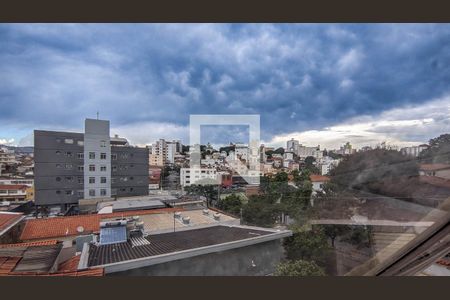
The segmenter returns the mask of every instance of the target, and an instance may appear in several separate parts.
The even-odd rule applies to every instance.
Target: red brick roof
[[[312,174],[311,176],[310,174],[310,178],[311,182],[320,182],[329,181],[330,179],[329,177],[325,176]]]
[[[109,218],[152,214],[167,213],[181,210],[178,208],[162,208],[160,209],[131,211],[102,214],[80,215],[76,216],[60,217],[40,219],[33,219],[27,220],[21,235],[20,239],[25,241],[30,240],[51,238],[51,239],[68,236],[74,236],[79,234],[77,228],[81,225],[84,229],[84,234],[88,233],[99,232],[99,225],[101,220]]]
[[[28,188],[28,186],[26,185],[0,185],[0,190],[23,190]]]
[[[21,213],[14,213],[4,212],[0,212],[0,232],[4,230],[9,226],[20,220],[23,217]]]
[[[44,246],[49,245],[54,245],[58,243],[58,241],[56,240],[47,240],[43,241],[39,241],[22,243],[8,244],[0,244],[0,248],[4,248],[23,247]]]
[[[431,185],[445,188],[450,189],[450,180],[447,179],[434,176],[419,176],[420,182],[426,183]]]
[[[420,166],[420,170],[427,171],[434,171],[446,169],[450,169],[450,165],[448,164],[443,164],[439,163],[437,164],[421,164]]]

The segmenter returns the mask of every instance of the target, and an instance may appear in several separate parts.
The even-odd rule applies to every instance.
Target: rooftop
[[[443,164],[440,163],[436,164],[421,164],[420,166],[420,170],[427,171],[434,171],[446,169],[450,169],[450,164]]]
[[[21,213],[1,212],[0,213],[0,236],[10,228],[21,221],[24,217]]]
[[[162,214],[176,211],[172,208],[163,208],[165,209],[143,210],[111,213],[105,214],[100,214],[84,215],[61,217],[38,219],[31,219],[27,220],[21,235],[20,239],[25,241],[30,240],[50,238],[52,239],[60,237],[80,235],[77,229],[81,226],[83,227],[83,234],[94,233],[99,232],[99,225],[101,220],[110,218],[114,218],[139,215],[138,216],[153,214]]]
[[[311,182],[320,182],[329,181],[330,179],[329,177],[325,176],[312,174],[311,176],[310,174],[310,178]]]
[[[24,190],[28,188],[28,186],[26,185],[6,185],[0,184],[0,190]]]
[[[82,255],[88,255],[84,263],[82,260],[80,264],[86,263],[88,267],[112,264],[128,261],[159,256],[167,254],[175,254],[181,251],[196,250],[205,250],[208,246],[212,251],[199,253],[196,255],[225,250],[227,249],[213,249],[210,247],[221,245],[233,245],[229,249],[281,238],[287,236],[291,235],[291,231],[277,231],[268,229],[239,226],[228,226],[219,225],[203,228],[167,233],[151,235],[144,238],[150,243],[135,246],[129,241],[120,243],[105,245],[90,244],[88,250],[84,249]],[[240,241],[245,241],[250,242],[247,244],[236,244]]]

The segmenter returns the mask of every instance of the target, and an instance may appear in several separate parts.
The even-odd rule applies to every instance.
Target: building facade
[[[34,130],[35,180],[35,202],[37,206],[60,206],[64,209],[73,204],[77,204],[79,199],[84,199],[148,195],[148,149],[128,146],[128,144],[111,144],[109,136],[109,121],[88,119],[85,123],[85,134],[78,133]]]

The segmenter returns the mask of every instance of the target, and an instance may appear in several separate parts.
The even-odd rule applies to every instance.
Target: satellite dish
[[[77,232],[80,233],[84,232],[84,227],[82,226],[78,226],[77,228]]]

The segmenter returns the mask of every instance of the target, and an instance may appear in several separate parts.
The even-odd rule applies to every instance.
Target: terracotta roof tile
[[[161,208],[163,209],[143,210],[131,211],[102,214],[80,215],[76,216],[60,217],[41,219],[33,219],[27,220],[21,235],[20,239],[25,241],[29,240],[61,237],[78,235],[77,227],[82,226],[84,230],[83,234],[99,232],[99,224],[102,219],[140,215],[167,213],[175,210],[179,211],[181,209],[167,208]]]
[[[311,182],[320,182],[329,181],[330,179],[330,178],[326,176],[318,175],[312,174],[314,175],[310,175],[310,178]]]
[[[9,226],[20,220],[23,216],[22,214],[18,213],[0,212],[0,233],[3,229],[4,230]]]
[[[43,241],[39,241],[22,243],[10,244],[0,244],[0,248],[4,248],[21,247],[43,246],[48,245],[54,245],[58,243],[58,241],[56,240],[47,240]]]
[[[28,188],[28,186],[26,185],[0,185],[0,190],[20,190],[18,189],[23,190]]]
[[[77,255],[60,264],[58,270],[60,272],[66,272],[73,271],[77,271],[79,262],[80,260],[80,255]]]

